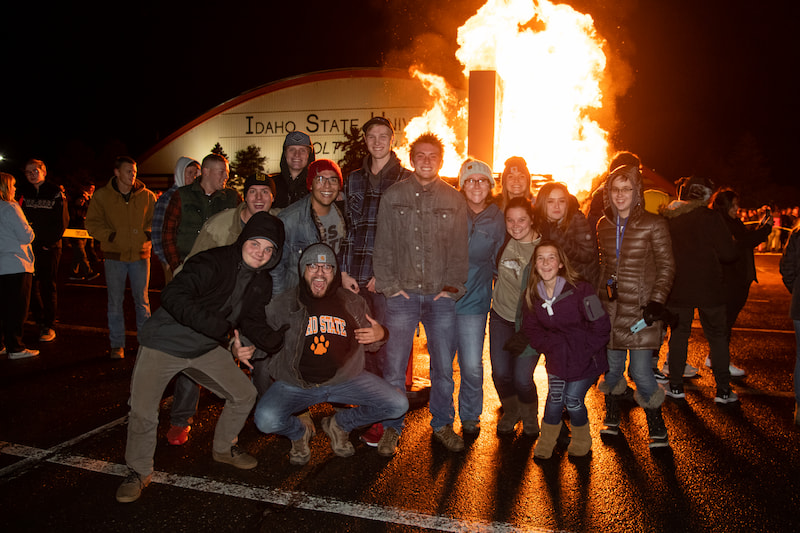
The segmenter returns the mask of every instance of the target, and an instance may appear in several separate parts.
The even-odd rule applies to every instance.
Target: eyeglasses
[[[330,273],[334,270],[334,266],[330,264],[325,264],[313,263],[306,265],[306,269],[314,273],[318,272],[321,268],[324,273]]]
[[[468,178],[464,180],[464,184],[467,185],[475,185],[479,186],[486,185],[490,185],[490,180],[486,178]]]
[[[312,181],[316,184],[320,186],[325,185],[330,185],[339,184],[339,178],[335,176],[330,177],[320,176],[316,176]]]
[[[620,188],[612,187],[610,192],[614,195],[627,195],[632,193],[633,189],[632,187],[626,187]]]

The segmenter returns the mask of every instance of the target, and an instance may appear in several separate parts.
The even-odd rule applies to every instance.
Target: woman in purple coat
[[[587,409],[584,402],[586,393],[599,376],[608,370],[606,350],[611,328],[610,321],[592,285],[580,279],[571,266],[563,249],[554,241],[542,241],[535,249],[532,260],[534,264],[523,298],[523,311],[522,330],[533,348],[545,355],[549,387],[540,434],[533,456],[546,459],[551,457],[562,425],[562,412],[566,407],[572,426],[572,438],[567,452],[574,456],[585,456],[591,449],[591,439]]]

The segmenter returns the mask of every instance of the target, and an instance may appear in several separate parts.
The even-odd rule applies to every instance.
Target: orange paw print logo
[[[314,336],[314,341],[310,347],[311,351],[316,355],[322,355],[326,353],[328,349],[329,345],[329,341],[325,339],[324,334],[319,336]]]

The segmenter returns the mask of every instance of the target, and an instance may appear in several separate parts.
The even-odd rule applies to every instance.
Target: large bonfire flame
[[[566,182],[573,193],[590,190],[592,178],[604,172],[608,159],[608,135],[588,114],[602,107],[601,83],[606,65],[602,39],[596,35],[592,18],[565,5],[554,5],[546,0],[488,0],[486,4],[458,30],[459,49],[455,56],[463,64],[465,77],[473,70],[495,70],[502,81],[502,89],[496,106],[498,110],[493,167],[496,172],[502,171],[504,160],[513,155],[524,156],[532,173],[552,175],[554,180]],[[430,130],[440,136],[446,145],[444,176],[456,176],[461,161],[466,158],[465,141],[455,133],[465,134],[466,103],[458,99],[441,78],[414,71],[437,102],[424,116],[411,121],[405,131],[406,139],[413,139],[425,130]]]

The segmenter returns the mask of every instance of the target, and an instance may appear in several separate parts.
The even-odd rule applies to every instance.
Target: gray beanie
[[[333,249],[325,243],[316,243],[307,247],[303,252],[299,260],[299,266],[300,272],[303,272],[308,265],[313,264],[331,264],[334,268],[334,274],[338,268],[336,255]]]

